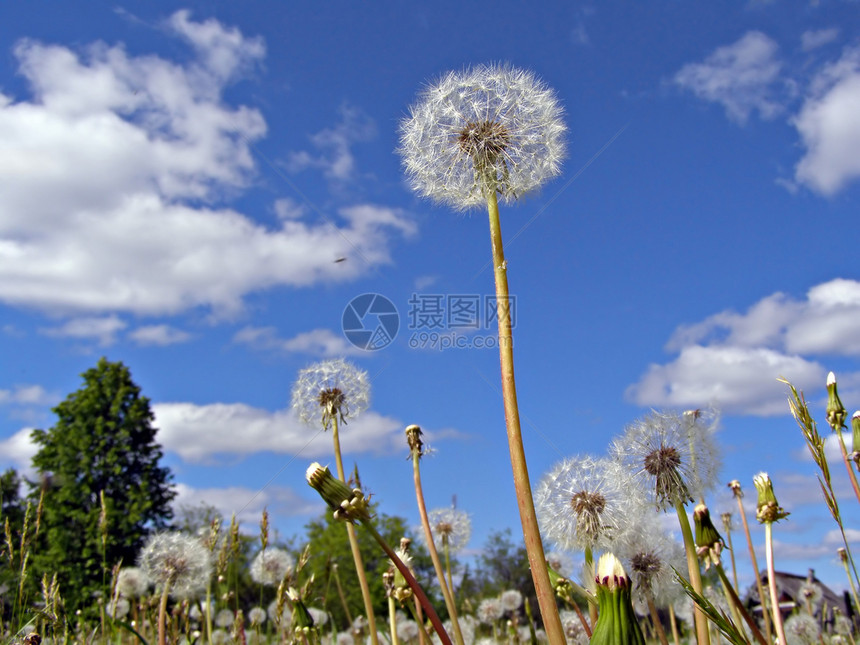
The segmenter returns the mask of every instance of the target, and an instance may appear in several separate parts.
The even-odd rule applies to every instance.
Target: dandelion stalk
[[[779,505],[774,493],[772,483],[767,473],[762,472],[754,477],[754,483],[758,493],[758,498],[756,515],[759,522],[765,525],[765,548],[768,577],[768,584],[773,612],[774,624],[780,645],[787,645],[779,601],[779,596],[777,592],[773,552],[772,529],[772,524],[786,517],[788,513]]]
[[[729,482],[728,487],[732,489],[733,494],[738,504],[739,512],[742,522],[750,556],[754,571],[755,581],[765,627],[765,632],[769,643],[773,640],[771,619],[766,597],[764,591],[764,586],[761,577],[754,546],[752,541],[749,527],[742,501],[743,495],[740,482],[736,480]]]
[[[562,642],[553,639],[563,637],[563,630],[558,613],[554,594],[545,567],[545,555],[537,521],[522,438],[514,373],[513,340],[509,290],[496,191],[496,182],[485,176],[490,228],[497,303],[497,315],[503,398],[508,439],[515,488],[527,553],[545,630],[551,642]]]
[[[684,542],[690,585],[695,592],[701,595],[703,590],[699,564],[692,532],[683,501],[679,499],[675,502],[675,507]],[[708,622],[705,614],[697,604],[694,611],[694,619],[698,645],[709,645],[710,639],[708,628]]]
[[[346,529],[363,599],[372,645],[378,645],[378,638],[373,605],[363,561],[354,527],[351,523],[346,523]],[[339,438],[337,415],[332,419],[332,431],[338,478],[345,483],[346,479],[342,461]]]
[[[464,645],[459,623],[456,605],[453,598],[453,591],[448,587],[433,537],[426,507],[420,473],[420,459],[423,454],[423,443],[421,439],[422,430],[416,425],[411,425],[406,428],[407,441],[410,448],[413,465],[413,478],[417,504],[426,543],[443,596],[444,601],[451,620],[455,639],[458,645]]]
[[[515,388],[509,289],[499,217],[498,197],[511,202],[558,174],[563,153],[561,110],[553,94],[527,72],[503,66],[481,66],[461,74],[450,73],[425,91],[421,102],[411,108],[411,115],[401,126],[401,148],[407,173],[414,188],[421,194],[461,210],[486,204],[488,210],[496,291],[502,388],[508,441],[515,487],[525,543],[545,630],[551,643],[562,643],[565,639],[553,591],[547,573],[526,464]]]

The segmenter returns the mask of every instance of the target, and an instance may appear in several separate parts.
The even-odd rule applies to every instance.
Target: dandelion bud
[[[291,624],[294,631],[297,635],[306,634],[314,627],[314,619],[302,599],[298,591],[295,588],[291,587],[286,590],[292,605]]]
[[[334,517],[339,520],[352,522],[369,520],[370,516],[368,508],[368,503],[360,489],[350,489],[341,481],[333,477],[328,468],[314,462],[309,467],[306,472],[306,478],[310,486],[315,489],[334,512]]]
[[[838,396],[836,379],[835,374],[831,371],[828,375],[826,384],[828,393],[828,401],[826,409],[826,419],[834,432],[845,427],[845,420],[847,416],[847,412]]]
[[[853,452],[851,457],[860,468],[860,409],[852,415],[852,446]]]
[[[611,553],[605,553],[600,558],[597,565],[596,583],[599,606],[599,617],[594,627],[590,645],[644,645],[645,641],[632,605],[630,581],[619,560]]]
[[[696,551],[700,559],[704,560],[705,566],[705,570],[708,570],[711,564],[716,566],[720,564],[720,553],[725,544],[723,539],[714,525],[711,520],[708,508],[703,504],[698,504],[695,508],[693,513],[695,526],[695,533]]]
[[[789,515],[777,502],[771,481],[767,473],[763,472],[754,477],[754,484],[758,493],[758,498],[756,516],[759,523],[772,523],[783,519]]]

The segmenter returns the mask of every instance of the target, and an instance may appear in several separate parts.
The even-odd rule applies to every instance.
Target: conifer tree
[[[109,592],[111,568],[120,561],[125,565],[133,564],[144,539],[151,531],[165,527],[172,516],[171,503],[176,494],[172,487],[170,470],[159,465],[163,452],[158,442],[149,401],[133,381],[129,369],[120,362],[110,362],[102,357],[96,367],[83,372],[84,385],[53,409],[59,419],[50,430],[34,430],[31,437],[38,448],[32,464],[42,480],[32,486],[46,489],[40,538],[34,550],[34,579],[39,580],[43,573],[58,575],[69,616],[79,609],[88,614],[96,609],[99,597],[104,599]]]

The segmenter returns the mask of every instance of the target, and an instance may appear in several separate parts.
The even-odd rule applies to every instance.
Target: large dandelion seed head
[[[425,89],[400,126],[401,141],[399,149],[410,184],[417,193],[460,210],[486,205],[486,181],[494,185],[501,201],[509,202],[538,188],[549,179],[558,175],[565,148],[563,139],[566,128],[562,120],[562,109],[553,91],[535,77],[531,72],[505,65],[478,65],[460,72],[448,72]]]
[[[333,359],[314,364],[300,371],[292,391],[292,405],[303,423],[314,426],[321,422],[325,430],[330,427],[334,419],[343,422],[358,415],[368,407],[370,392],[368,374],[354,365],[342,359]]]
[[[636,506],[638,490],[632,483],[629,474],[614,461],[585,456],[566,459],[560,463],[541,480],[536,493],[536,509],[543,535],[560,548],[569,550],[606,549],[616,540],[622,538],[628,528]]]
[[[278,586],[293,569],[295,562],[291,555],[285,550],[278,548],[268,548],[259,552],[252,562],[250,568],[251,579],[258,584],[269,586]]]
[[[626,467],[641,481],[651,500],[660,511],[672,508],[679,502],[684,504],[702,496],[716,485],[720,462],[717,446],[713,437],[717,424],[716,412],[709,410],[696,410],[682,413],[672,412],[653,412],[629,425],[623,436],[613,441],[610,450],[614,459]]]
[[[211,555],[203,542],[197,537],[178,532],[167,532],[150,535],[138,556],[138,565],[142,570],[146,577],[162,589],[167,586],[174,597],[190,597],[204,589],[212,573]]]

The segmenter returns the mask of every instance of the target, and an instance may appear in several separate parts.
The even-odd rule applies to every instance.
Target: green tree
[[[337,565],[337,572],[350,614],[353,619],[364,614],[364,605],[356,577],[355,568],[344,523],[334,519],[329,511],[324,516],[307,524],[305,538],[310,545],[310,557],[302,575],[303,580],[313,573],[315,582],[311,592],[310,603],[324,608],[331,613],[338,628],[342,629],[348,626],[347,617],[341,601],[333,574],[333,565]],[[412,564],[418,581],[433,603],[437,611],[444,610],[440,594],[435,593],[435,576],[429,554],[409,529],[405,518],[376,514],[375,527],[392,548],[397,548],[402,537],[413,539],[409,551],[413,558]],[[356,531],[376,615],[385,617],[388,611],[382,576],[388,569],[390,561],[376,542],[362,527],[358,526]]]
[[[39,449],[31,462],[41,478],[45,493],[39,544],[34,554],[35,579],[40,580],[42,573],[57,573],[69,615],[80,609],[86,613],[95,608],[94,596],[104,595],[110,582],[110,569],[118,563],[132,565],[144,539],[151,531],[164,528],[172,517],[171,503],[176,494],[172,487],[170,470],[158,465],[163,453],[157,441],[149,401],[133,381],[129,369],[119,362],[110,362],[102,357],[95,368],[83,372],[84,386],[70,395],[53,410],[59,419],[50,430],[33,430],[32,439]]]

